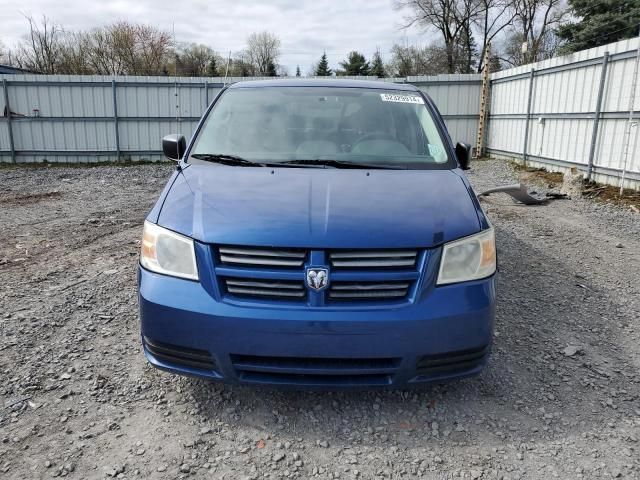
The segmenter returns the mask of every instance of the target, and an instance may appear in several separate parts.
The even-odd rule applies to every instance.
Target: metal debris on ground
[[[488,196],[494,193],[505,193],[512,197],[516,201],[526,205],[538,205],[545,204],[554,199],[566,199],[570,198],[565,194],[550,192],[543,197],[533,196],[534,192],[529,193],[527,186],[522,183],[518,183],[489,189],[482,192],[477,197]]]

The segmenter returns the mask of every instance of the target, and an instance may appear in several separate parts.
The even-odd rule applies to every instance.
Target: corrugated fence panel
[[[615,184],[623,166],[623,151],[636,50],[639,44],[638,39],[632,39],[491,74],[491,91],[486,139],[487,150],[493,154],[515,159],[526,157],[527,163],[561,170],[575,165],[585,172],[592,157],[594,177]],[[16,161],[92,161],[162,159],[160,148],[161,138],[168,133],[181,133],[190,138],[202,113],[220,91],[226,80],[219,78],[205,78],[6,75],[0,77],[8,82],[8,96],[12,111],[19,115],[11,119]],[[481,75],[439,75],[435,76],[380,79],[385,82],[412,83],[432,97],[444,118],[452,140],[474,144],[478,125],[481,82]],[[637,127],[632,127],[628,171],[629,185],[640,188],[640,144]],[[11,161],[9,122],[7,118],[0,118],[0,162]],[[605,51],[609,53],[596,138],[592,138]],[[635,100],[635,120],[640,122],[640,87]],[[246,79],[230,78],[226,84]],[[0,103],[4,108],[4,91]]]
[[[490,145],[492,150],[503,152],[517,152],[522,150],[523,141],[525,130],[525,119],[516,119],[496,117],[489,121],[486,145]]]
[[[175,119],[156,120],[152,118],[146,121],[130,121],[120,122],[119,126],[120,134],[120,144],[122,152],[131,151],[156,151],[160,154],[160,149],[162,137],[169,133],[179,133],[184,135],[188,140],[197,126],[197,121],[189,121],[185,120],[179,121]]]
[[[408,77],[406,81],[415,85],[431,97],[444,117],[449,133],[454,143],[458,141],[474,144],[478,126],[481,83],[481,75],[439,75],[430,77]]]
[[[590,157],[592,178],[618,186],[624,165],[624,147],[629,129],[628,113],[637,51],[640,45],[640,40],[635,38],[541,62],[491,74],[491,102],[487,140],[487,150],[494,155],[525,161],[530,165],[562,171],[574,166],[588,174]],[[630,128],[628,157],[625,186],[640,189],[640,143],[638,136],[640,117],[640,87],[634,100],[634,122]],[[599,118],[597,124],[598,97],[603,72],[605,72]],[[534,69],[533,88],[530,90],[532,69]],[[604,65],[605,52],[608,53],[606,69]],[[529,92],[531,92],[531,107],[529,111]],[[525,151],[525,134],[527,138]]]
[[[203,112],[221,90],[224,82],[221,78],[123,77],[42,75],[10,75],[2,77],[7,79],[11,110],[18,115],[12,118],[13,135],[17,162],[50,161],[73,162],[124,160],[161,160],[161,138],[168,133],[180,133],[190,138]],[[472,142],[475,137],[478,119],[480,75],[442,75],[433,77],[412,77],[413,81],[434,98],[444,116],[452,138],[456,141]],[[0,123],[0,161],[11,161],[7,119],[1,118]],[[229,78],[226,84],[247,79]],[[383,79],[387,81],[404,82],[408,79]]]

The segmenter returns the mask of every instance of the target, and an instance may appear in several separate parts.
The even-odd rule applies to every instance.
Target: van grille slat
[[[329,263],[333,268],[344,269],[348,268],[357,269],[362,269],[402,267],[414,267],[416,263],[418,251],[414,250],[353,250],[349,251],[333,251],[329,253]]]
[[[300,282],[292,283],[273,281],[265,281],[243,280],[228,278],[226,281],[227,286],[240,287],[255,287],[273,289],[303,289],[303,285]]]
[[[369,260],[331,260],[331,266],[339,268],[373,268],[396,267],[409,267],[414,265],[416,259],[371,259]]]
[[[301,268],[307,258],[307,251],[298,249],[289,249],[257,247],[234,247],[222,246],[218,248],[219,259],[222,264],[229,264],[239,266],[254,266],[261,267],[265,266]]]
[[[280,289],[267,289],[247,288],[231,287],[227,287],[228,292],[236,295],[251,296],[276,297],[281,297],[302,298],[306,295],[304,291],[295,291]]]
[[[399,251],[369,250],[362,250],[364,251],[334,252],[330,254],[332,259],[341,259],[348,258],[346,259],[361,258],[402,258],[406,257],[411,258],[415,258],[416,254],[416,251]]]
[[[286,257],[300,259],[305,257],[306,252],[302,251],[266,249],[220,247],[219,251],[224,254],[237,255],[262,256],[277,257]]]
[[[222,263],[229,263],[248,266],[256,265],[263,266],[282,266],[297,267],[302,266],[304,260],[291,260],[278,258],[247,256],[237,257],[225,255],[221,255],[220,259]]]
[[[266,298],[264,297],[287,299],[302,299],[307,295],[302,281],[273,280],[269,279],[264,280],[241,278],[229,277],[222,280],[228,293],[238,296],[247,297],[253,297]]]
[[[400,283],[336,283],[333,287],[334,290],[351,290],[355,291],[364,290],[392,290],[400,288],[409,288],[409,282],[402,282]]]
[[[340,300],[344,301],[347,300],[361,301],[366,300],[386,300],[404,298],[407,294],[411,283],[404,281],[396,282],[335,282],[330,286],[329,295],[329,299]]]

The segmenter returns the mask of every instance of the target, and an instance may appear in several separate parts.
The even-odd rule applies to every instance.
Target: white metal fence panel
[[[15,116],[0,118],[0,162],[62,162],[161,159],[160,142],[165,133],[180,133],[190,137],[203,111],[224,85],[221,78],[129,77],[6,75],[0,77],[3,83],[0,106],[4,112],[6,97]],[[486,142],[489,154],[525,161],[529,165],[561,170],[575,166],[598,181],[615,184],[621,174],[625,133],[629,127],[628,112],[638,39],[633,39],[491,74],[491,93]],[[412,83],[432,97],[443,115],[452,140],[474,143],[478,125],[481,82],[481,75],[438,75],[440,76],[381,79],[386,82]],[[631,131],[627,185],[640,189],[640,144],[637,125]],[[635,101],[633,119],[640,121],[640,88]],[[226,82],[234,82],[242,79],[230,78]]]
[[[557,58],[491,74],[491,100],[486,150],[492,155],[521,160],[528,165],[561,171],[575,167],[597,181],[617,185],[622,174],[625,133],[629,127],[631,133],[625,187],[640,188],[640,146],[637,123],[640,118],[640,89],[636,92],[633,117],[635,123],[630,128],[628,123],[630,97],[639,39],[631,39]]]
[[[125,160],[158,160],[162,158],[160,148],[161,138],[168,133],[181,133],[188,137],[192,134],[202,113],[223,87],[223,78],[124,77],[37,75],[8,75],[0,77],[4,80],[11,111],[18,115],[0,118],[0,162],[78,162]],[[454,140],[471,143],[477,130],[479,103],[480,75],[443,75],[434,77],[412,77],[411,81],[432,96],[438,105]],[[408,79],[384,79],[384,81],[406,83]],[[243,79],[231,78],[227,82],[232,83]],[[4,112],[4,94],[0,100]]]
[[[443,116],[450,135],[454,143],[458,141],[472,144],[477,132],[479,116],[481,81],[481,75],[439,75],[431,77],[407,77],[406,82],[415,85],[430,96],[434,101]]]

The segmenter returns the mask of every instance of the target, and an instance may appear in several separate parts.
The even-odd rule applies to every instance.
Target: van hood
[[[160,225],[206,243],[266,246],[321,248],[405,248],[431,247],[480,231],[480,223],[477,202],[472,201],[472,194],[462,177],[452,170],[357,170],[343,169],[234,167],[215,165],[189,165],[177,176],[164,201],[158,219]]]

